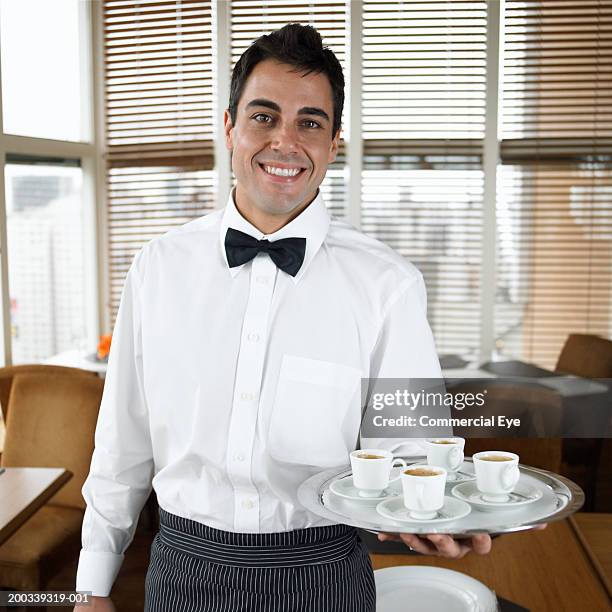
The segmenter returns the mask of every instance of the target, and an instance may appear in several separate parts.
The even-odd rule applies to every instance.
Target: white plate
[[[542,498],[543,494],[541,490],[524,482],[519,482],[510,495],[510,500],[503,502],[494,502],[483,499],[483,495],[477,488],[476,482],[468,482],[456,485],[451,491],[454,496],[459,499],[465,501],[481,510],[494,511],[515,509],[535,502]]]
[[[364,497],[359,495],[359,491],[353,484],[352,474],[334,481],[330,485],[330,489],[335,495],[353,501],[360,502],[378,502],[396,496],[401,493],[401,484],[397,481],[390,483],[388,487],[384,490],[380,496],[372,497]]]
[[[435,525],[461,519],[466,516],[471,512],[471,508],[469,504],[458,499],[448,496],[444,497],[444,504],[435,519],[418,519],[411,517],[408,510],[404,504],[403,496],[398,496],[379,503],[376,508],[377,512],[382,516],[393,520],[403,522],[424,524],[425,523]]]
[[[374,571],[377,594],[376,612],[494,612],[498,609],[495,594],[482,583],[469,576],[459,572],[442,568],[423,566],[397,566]]]

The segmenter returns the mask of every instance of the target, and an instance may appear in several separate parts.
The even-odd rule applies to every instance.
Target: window
[[[482,255],[483,172],[481,154],[484,137],[486,37],[487,2],[431,2],[421,3],[366,1],[363,5],[362,131],[364,152],[361,191],[361,229],[391,246],[415,264],[424,275],[428,291],[428,314],[439,353],[457,353],[473,358],[478,355],[480,339],[480,270]]]
[[[612,32],[609,28],[612,6],[609,2],[585,1],[579,4],[533,1],[506,0],[505,15],[504,101],[501,182],[497,203],[498,233],[498,286],[495,310],[497,347],[502,355],[519,357],[549,367],[554,365],[569,332],[609,336],[612,332],[612,155],[612,116],[610,112],[612,72]]]
[[[86,245],[84,241],[86,234],[82,192],[82,170],[74,164],[58,165],[23,163],[9,163],[5,166],[6,206],[11,317],[12,359],[14,364],[38,362],[64,351],[72,349],[88,350],[87,316]]]
[[[3,0],[0,4],[0,32],[2,67],[2,108],[5,133],[67,141],[87,141],[91,139],[89,99],[87,92],[87,62],[89,58],[89,37],[83,35],[88,13],[86,3],[75,0],[21,0],[17,1]]]
[[[0,98],[3,102],[0,123],[0,155],[3,182],[0,188],[0,226],[7,233],[0,236],[1,302],[3,338],[3,365],[38,362],[68,350],[94,351],[99,330],[95,226],[96,142],[92,128],[91,4],[77,0],[59,0],[53,3],[31,0],[15,2],[0,0],[0,36],[1,58]]]
[[[107,185],[108,195],[108,243],[111,319],[115,318],[125,277],[134,255],[149,240],[214,208],[216,204],[216,176],[214,172],[213,121],[212,18],[210,1],[161,2],[149,0],[134,2],[105,0],[103,18],[105,77],[104,81]]]

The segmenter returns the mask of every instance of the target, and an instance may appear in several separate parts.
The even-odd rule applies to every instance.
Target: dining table
[[[55,365],[76,368],[97,373],[100,378],[105,378],[108,364],[106,359],[102,360],[98,359],[95,352],[74,349],[70,349],[54,355],[44,360],[43,363],[47,365]]]
[[[612,601],[612,513],[586,513],[582,512],[570,517],[570,521],[600,578],[605,585],[609,596]]]
[[[60,490],[73,475],[70,471],[60,467],[2,467],[0,471],[0,545],[22,526],[31,516]]]
[[[612,609],[612,595],[609,582],[612,550],[612,515],[602,515],[594,521],[588,513],[578,513],[573,517],[549,524],[546,529],[539,531],[530,530],[504,534],[494,539],[491,552],[485,556],[470,553],[461,559],[445,559],[433,556],[425,556],[413,553],[401,554],[369,553],[375,570],[400,565],[441,567],[461,572],[482,582],[500,597],[533,612],[546,612],[607,611]]]

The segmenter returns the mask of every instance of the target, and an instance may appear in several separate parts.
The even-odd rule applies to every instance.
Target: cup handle
[[[504,488],[508,489],[512,489],[517,483],[520,477],[520,472],[519,468],[515,465],[512,465],[505,467],[501,474],[501,480]]]
[[[399,458],[394,458],[393,462],[392,463],[391,468],[396,467],[395,464],[396,462],[400,462],[401,466],[404,468],[408,467],[407,466],[406,462],[402,459],[398,457]],[[389,479],[389,483],[391,483],[397,481],[401,476],[401,470],[400,472],[396,477],[392,478]]]
[[[451,470],[454,471],[460,467],[463,462],[464,458],[464,454],[460,447],[455,447],[450,451],[451,465]]]

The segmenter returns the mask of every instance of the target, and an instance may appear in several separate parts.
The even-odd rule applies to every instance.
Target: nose
[[[296,154],[298,150],[298,132],[295,125],[289,122],[279,123],[273,133],[270,145],[273,150],[286,155]]]

